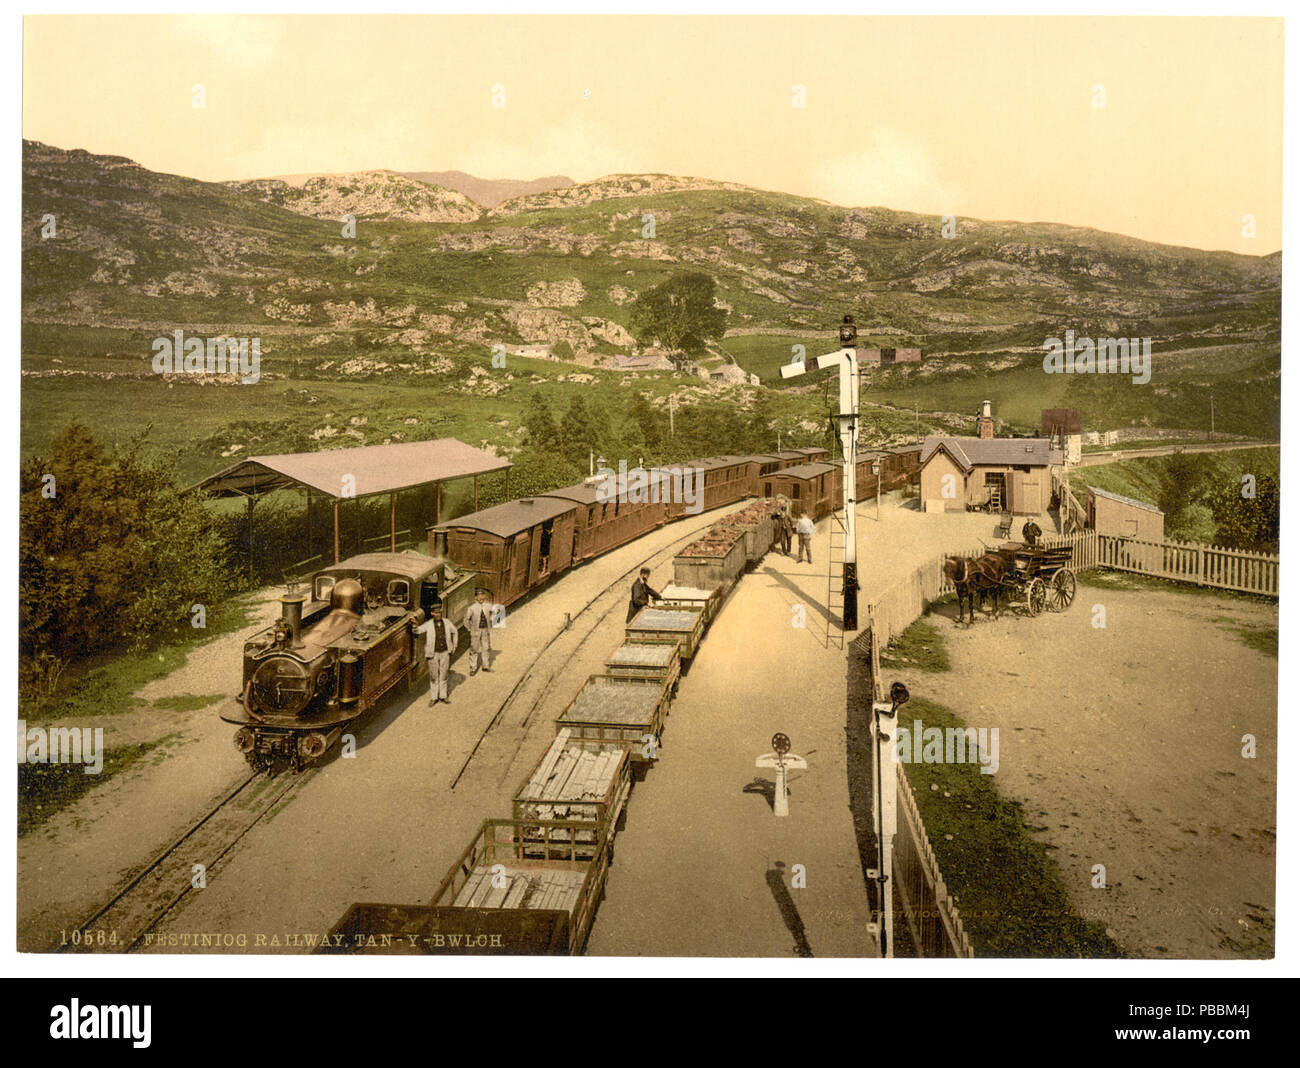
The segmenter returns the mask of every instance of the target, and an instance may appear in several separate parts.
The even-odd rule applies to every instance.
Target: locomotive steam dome
[[[356,579],[348,578],[335,583],[331,593],[331,610],[341,610],[360,616],[364,605],[364,589],[361,583]]]

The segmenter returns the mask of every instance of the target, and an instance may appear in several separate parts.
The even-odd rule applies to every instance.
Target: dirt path
[[[889,671],[887,680],[900,676],[916,695],[948,707],[973,727],[999,728],[1000,750],[996,783],[1003,797],[1023,802],[1027,824],[1038,827],[1056,859],[1072,902],[1082,915],[1103,921],[1130,955],[1149,958],[1261,958],[1272,954],[1275,872],[1277,659],[1248,646],[1233,628],[1277,627],[1276,607],[1239,599],[1186,593],[1110,590],[1081,585],[1071,610],[1030,619],[1005,612],[1000,622],[981,617],[968,629],[954,626],[955,605],[931,617],[948,641],[950,672]],[[1256,739],[1256,758],[1243,759],[1243,736]],[[1105,865],[1105,888],[1093,888],[1094,865]],[[1105,607],[1105,628],[1093,627],[1095,606]]]
[[[277,589],[261,595],[254,607],[255,623],[196,648],[179,669],[142,687],[135,695],[151,705],[121,714],[66,722],[66,726],[102,727],[107,747],[167,738],[142,761],[97,787],[18,842],[17,940],[20,951],[48,950],[58,944],[62,931],[73,929],[142,863],[167,846],[245,771],[246,765],[231,744],[231,728],[217,717],[222,702],[233,702],[238,685],[242,648],[247,635],[266,625],[278,610]],[[225,694],[221,702],[188,712],[152,707],[152,703],[167,697]]]

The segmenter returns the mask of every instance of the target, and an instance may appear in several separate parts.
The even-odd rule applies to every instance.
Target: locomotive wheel
[[[1047,597],[1046,586],[1040,578],[1033,578],[1027,588],[1026,606],[1029,616],[1037,616],[1043,611]]]
[[[1049,599],[1049,609],[1058,612],[1063,611],[1071,605],[1076,593],[1077,585],[1074,573],[1068,568],[1063,567],[1052,577]]]

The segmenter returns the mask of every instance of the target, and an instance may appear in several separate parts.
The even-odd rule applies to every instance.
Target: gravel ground
[[[944,705],[975,728],[998,728],[1001,743],[996,783],[1003,797],[1023,802],[1026,819],[1055,857],[1076,910],[1102,922],[1131,956],[1163,959],[1268,957],[1272,951],[1275,875],[1277,659],[1245,644],[1237,630],[1277,627],[1276,605],[1177,591],[1130,591],[1081,585],[1071,609],[1030,619],[1006,611],[998,622],[982,615],[967,629],[955,626],[955,604],[930,619],[944,630],[951,664],[950,672],[889,671],[887,682],[901,677],[913,694]],[[1243,737],[1254,736],[1257,756],[1243,758]],[[1105,887],[1098,887],[1094,865],[1105,865]],[[1094,627],[1098,606],[1104,607],[1106,627]]]

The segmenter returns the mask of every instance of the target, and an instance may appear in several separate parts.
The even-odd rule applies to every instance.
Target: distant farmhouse
[[[920,362],[922,358],[921,348],[858,348],[857,353],[858,362],[860,367],[890,366],[897,363],[909,363]]]

